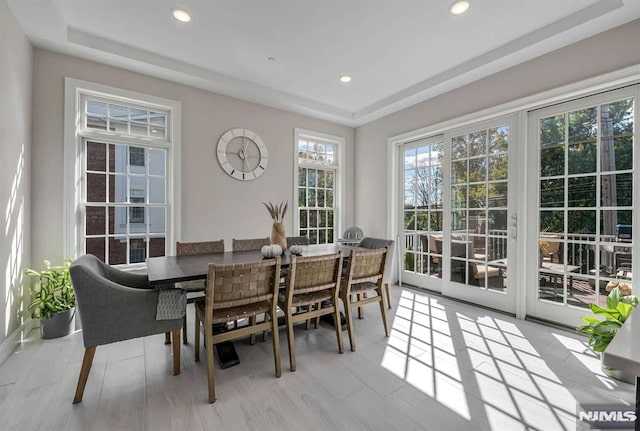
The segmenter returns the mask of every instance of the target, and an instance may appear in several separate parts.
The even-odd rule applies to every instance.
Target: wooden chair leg
[[[318,329],[320,322],[320,316],[317,316],[315,319],[315,324],[314,322],[315,329]],[[322,303],[320,302],[316,304],[316,309],[318,310],[322,308]]]
[[[165,345],[167,345],[171,344],[171,334],[170,332],[166,332],[165,335]]]
[[[385,283],[385,288],[387,301],[387,305],[390,310],[392,308],[391,293],[391,284],[389,283]]]
[[[311,324],[311,319],[307,319],[305,322],[305,330],[307,330],[310,328]],[[308,312],[312,311],[313,306],[311,305],[313,304],[308,304],[310,305],[306,306],[306,311]]]
[[[249,325],[251,326],[255,326],[257,317],[255,315],[249,318]],[[250,336],[250,343],[251,345],[255,345],[256,339],[256,334],[254,333],[253,332]]]
[[[295,345],[292,318],[292,313],[291,309],[285,310],[286,317],[287,337],[289,352],[290,365],[290,369],[292,372],[296,371]],[[274,333],[274,337],[276,336]]]
[[[216,401],[215,393],[214,378],[214,347],[211,342],[212,340],[211,334],[212,328],[205,328],[205,347],[207,362],[207,374],[209,397],[209,403],[212,403]]]
[[[334,316],[334,326],[336,331],[338,347],[339,353],[343,355],[344,351],[342,336],[342,328],[340,322],[341,322],[340,311],[340,310],[338,303],[334,304],[335,309]]]
[[[182,329],[183,337],[183,344],[188,344],[187,331],[187,323],[186,312],[185,315],[183,317],[183,325]]]
[[[181,360],[180,355],[181,351],[180,336],[180,330],[172,331],[172,336],[173,358],[173,375],[179,375],[181,370]]]
[[[378,293],[380,297],[379,300],[383,323],[385,331],[385,335],[389,338],[389,328],[386,310],[387,307],[385,303],[385,298],[383,295],[383,289],[382,287],[378,289]]]
[[[75,395],[73,400],[73,404],[76,404],[82,401],[83,394],[92,364],[96,349],[97,346],[86,347],[85,351],[82,364],[77,386]]]
[[[272,336],[273,340],[272,341],[275,365],[276,377],[281,377],[281,361],[280,348],[278,326],[278,320],[276,315],[270,316],[272,324]]]
[[[353,322],[351,304],[348,300],[343,300],[344,308],[344,312],[346,320],[351,349],[351,351],[355,351],[355,340],[353,328]]]
[[[196,309],[195,320],[194,331],[195,329],[194,336],[195,340],[194,341],[195,345],[194,346],[194,362],[199,362],[200,360],[200,319],[197,308]]]
[[[363,319],[364,317],[364,310],[363,306],[359,306],[358,309],[358,317],[359,319]],[[366,298],[366,293],[358,293],[356,296],[358,302],[362,300],[363,296]]]

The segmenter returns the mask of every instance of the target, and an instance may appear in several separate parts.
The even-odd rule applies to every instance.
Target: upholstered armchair
[[[186,298],[184,290],[171,288],[164,290],[154,289],[149,286],[147,276],[121,271],[106,264],[95,256],[88,254],[80,257],[73,262],[70,268],[70,273],[81,319],[85,352],[76,392],[73,402],[77,403],[81,401],[95,352],[97,346],[130,339],[168,332],[172,332],[173,344],[173,375],[180,374],[180,332],[186,307]]]

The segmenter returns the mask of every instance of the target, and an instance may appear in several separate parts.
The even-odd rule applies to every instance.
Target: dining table
[[[250,251],[227,251],[220,253],[176,256],[172,255],[152,257],[146,259],[148,281],[150,285],[156,287],[164,286],[186,281],[197,280],[206,280],[210,264],[233,264],[247,262],[252,262],[264,259],[260,249]],[[336,253],[342,250],[345,260],[343,265],[345,265],[351,250],[369,250],[358,246],[337,243],[333,244],[309,245],[301,246],[302,250],[301,256],[315,256]],[[239,358],[232,341],[215,344],[221,369],[239,364]],[[291,253],[286,249],[281,256],[281,268],[288,268],[291,261]],[[344,317],[340,325],[344,328]],[[214,328],[214,330],[224,330],[224,328]],[[336,324],[331,320],[331,324]]]

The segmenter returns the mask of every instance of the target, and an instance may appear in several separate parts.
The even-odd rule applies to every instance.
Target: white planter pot
[[[601,368],[605,375],[624,382],[631,384],[635,384],[636,380],[634,375],[630,373],[610,367],[604,365],[603,360],[603,356],[601,352],[600,356]]]

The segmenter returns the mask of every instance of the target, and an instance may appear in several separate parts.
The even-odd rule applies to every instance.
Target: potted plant
[[[66,260],[62,266],[51,266],[51,262],[44,260],[45,269],[40,271],[26,269],[25,274],[37,278],[36,282],[30,287],[31,301],[29,308],[32,318],[40,318],[40,336],[44,339],[64,336],[73,331],[75,312],[75,296],[71,281],[69,269],[72,261]]]
[[[591,303],[590,308],[595,315],[604,317],[604,319],[590,316],[581,318],[586,323],[577,328],[578,331],[589,335],[588,343],[593,351],[600,354],[605,351],[607,347],[639,302],[638,298],[632,294],[631,287],[627,284],[614,280],[607,285],[606,289],[609,293],[606,302],[607,308]],[[626,375],[627,373],[608,367],[602,366],[603,371],[610,376],[631,383],[635,382],[634,376]]]

